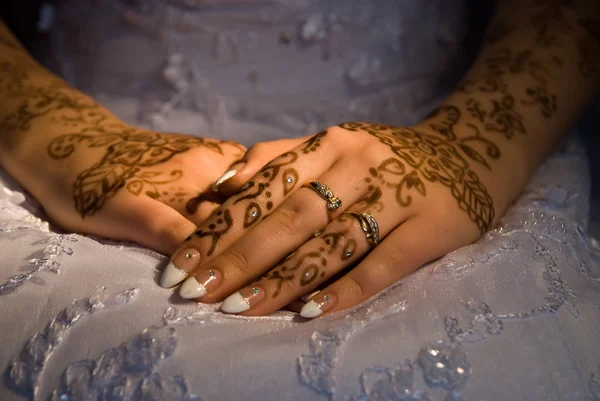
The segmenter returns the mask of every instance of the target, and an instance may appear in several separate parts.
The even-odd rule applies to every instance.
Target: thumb
[[[248,181],[260,170],[267,164],[278,156],[294,148],[310,138],[313,135],[309,136],[291,139],[284,139],[267,142],[260,142],[251,147],[240,160],[233,164],[213,185],[213,190],[226,197],[233,195],[238,189]]]

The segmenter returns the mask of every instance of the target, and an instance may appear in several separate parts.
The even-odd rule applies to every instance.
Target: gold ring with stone
[[[335,197],[332,191],[327,185],[315,180],[312,180],[302,186],[313,189],[315,191],[322,197],[327,201],[327,208],[329,212],[331,212],[339,208],[342,204],[342,199]]]
[[[377,220],[371,214],[367,213],[345,212],[343,214],[351,215],[359,221],[361,228],[365,234],[368,242],[374,247],[378,245],[379,241],[379,226]]]

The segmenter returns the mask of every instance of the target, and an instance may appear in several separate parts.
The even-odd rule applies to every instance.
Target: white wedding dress
[[[456,251],[424,267],[376,297],[354,309],[308,322],[287,311],[258,319],[223,315],[217,306],[185,302],[156,283],[167,258],[134,245],[61,232],[46,222],[38,205],[9,177],[0,170],[0,367],[2,374],[0,400],[104,401],[135,400],[162,401],[254,401],[265,400],[444,401],[600,401],[600,246],[586,235],[589,218],[589,181],[587,160],[574,132],[540,169],[499,226],[472,245]],[[46,62],[70,82],[90,94],[127,121],[151,128],[237,140],[247,145],[274,138],[303,135],[338,122],[356,119],[403,124],[416,121],[432,108],[469,64],[463,47],[468,28],[468,12],[463,2],[390,0],[364,1],[334,0],[66,0],[57,9],[45,9],[40,27],[49,30],[53,52]]]

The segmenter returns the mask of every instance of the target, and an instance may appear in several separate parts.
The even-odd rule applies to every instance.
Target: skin
[[[92,99],[73,88],[35,62],[0,21],[0,142],[0,165],[38,200],[52,221],[68,231],[95,234],[113,239],[134,241],[168,255],[212,212],[220,200],[210,189],[212,182],[244,153],[245,149],[237,143],[178,134],[148,131],[126,124]]]
[[[199,280],[209,271],[221,279],[198,302],[217,303],[239,290],[251,303],[244,316],[267,315],[293,302],[318,288],[322,291],[315,297],[328,314],[363,302],[424,264],[472,242],[496,224],[561,137],[580,115],[599,90],[600,48],[598,8],[590,1],[500,1],[476,62],[447,99],[422,122],[412,127],[396,127],[366,122],[350,122],[331,127],[317,135],[292,141],[259,144],[247,153],[235,176],[220,186],[220,192],[232,196],[180,246],[176,253],[192,248],[200,252],[199,267],[189,272]],[[357,219],[347,215],[346,211],[371,213],[379,223],[381,241],[377,247],[369,243]],[[326,183],[343,202],[342,207],[328,213],[326,200],[312,189],[301,185],[311,179]]]

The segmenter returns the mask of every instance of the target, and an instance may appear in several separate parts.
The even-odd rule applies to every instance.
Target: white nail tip
[[[306,303],[307,302],[312,298],[319,293],[320,293],[320,290],[315,290],[317,291],[314,291],[301,297],[301,301]]]
[[[204,296],[207,292],[206,288],[201,284],[192,276],[185,281],[182,285],[179,292],[181,297],[187,299],[193,299],[198,298]]]
[[[163,272],[161,278],[161,287],[169,288],[177,284],[183,280],[188,276],[188,272],[184,270],[177,268],[171,261],[166,267]]]
[[[239,313],[248,310],[250,306],[247,300],[238,292],[236,292],[224,300],[221,306],[221,311],[228,313]]]
[[[312,300],[305,304],[304,307],[301,309],[300,314],[301,316],[307,318],[313,318],[318,316],[322,314],[323,312],[318,304],[313,300]]]
[[[216,192],[218,191],[219,186],[236,175],[238,171],[234,169],[233,169],[226,171],[223,175],[216,180],[212,187],[212,190]]]

